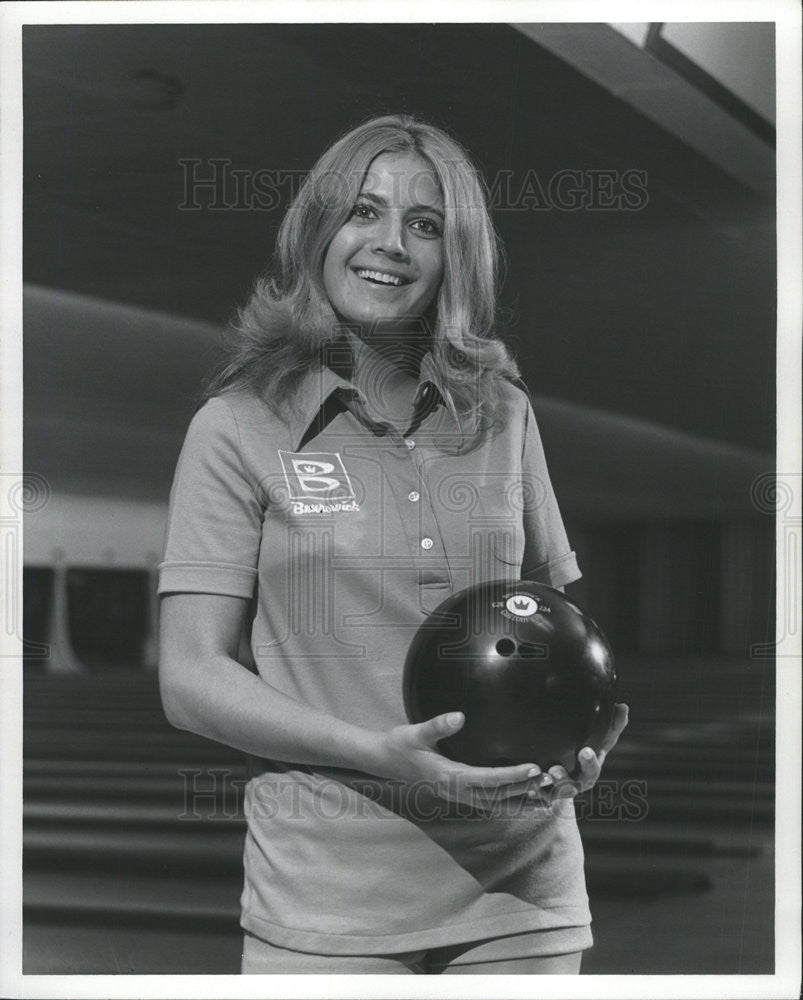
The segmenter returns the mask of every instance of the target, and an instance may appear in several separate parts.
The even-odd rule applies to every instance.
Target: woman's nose
[[[378,234],[374,246],[374,250],[385,254],[394,259],[407,259],[409,255],[406,244],[404,228],[401,222],[389,219]]]

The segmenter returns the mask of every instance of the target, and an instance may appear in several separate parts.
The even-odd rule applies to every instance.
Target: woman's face
[[[332,307],[342,320],[368,327],[395,321],[404,316],[422,316],[437,296],[443,273],[443,199],[437,178],[426,160],[413,153],[383,153],[373,160],[349,217],[331,240],[324,259],[323,274],[325,289]]]

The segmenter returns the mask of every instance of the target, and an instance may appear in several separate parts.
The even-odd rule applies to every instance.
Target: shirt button
[[[417,502],[420,498],[420,493],[416,491],[411,491],[408,495],[408,500],[412,502]]]
[[[406,445],[409,450],[413,450],[415,447],[415,441],[411,439],[406,439],[405,442]]]
[[[421,540],[421,547],[426,550],[428,550],[432,548],[434,544],[433,539],[426,537]]]

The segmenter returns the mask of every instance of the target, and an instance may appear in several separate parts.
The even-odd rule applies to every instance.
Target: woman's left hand
[[[601,769],[607,755],[616,745],[621,734],[628,723],[629,709],[626,704],[620,703],[615,706],[613,723],[603,739],[599,750],[595,752],[592,747],[585,747],[580,750],[578,756],[578,766],[571,776],[563,766],[553,766],[540,780],[537,797],[553,801],[557,798],[571,798],[592,788],[600,777]]]

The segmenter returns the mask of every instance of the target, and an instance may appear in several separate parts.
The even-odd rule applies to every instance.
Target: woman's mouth
[[[355,273],[362,279],[371,283],[396,287],[410,283],[409,279],[404,278],[399,275],[387,272],[364,268],[356,268]]]

